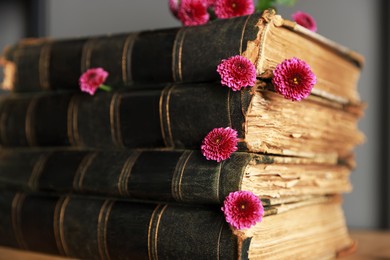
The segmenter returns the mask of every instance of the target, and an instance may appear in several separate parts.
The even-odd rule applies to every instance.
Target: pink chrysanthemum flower
[[[216,0],[207,0],[208,7],[214,7]]]
[[[291,15],[295,22],[296,22],[300,25],[314,32],[318,31],[317,30],[317,25],[315,20],[310,14],[300,11],[298,11]]]
[[[285,59],[282,63],[278,64],[273,72],[272,82],[276,91],[287,99],[295,101],[299,101],[308,97],[310,94],[313,87],[316,83],[316,77],[307,63],[297,58],[292,58],[290,59]]]
[[[80,89],[84,92],[86,92],[90,94],[90,95],[94,95],[97,89],[100,88],[107,90],[108,86],[103,85],[103,84],[108,76],[108,72],[106,71],[102,68],[93,68],[89,69],[80,76],[79,81]]]
[[[237,135],[237,131],[229,127],[224,128],[215,128],[210,132],[206,136],[203,141],[201,147],[202,154],[206,157],[207,160],[214,160],[218,162],[222,161],[230,157],[231,154],[237,150],[237,146],[238,140]]]
[[[180,4],[180,0],[169,0],[169,8],[172,13],[176,18],[177,16]]]
[[[253,13],[255,9],[254,3],[253,0],[216,0],[214,8],[215,8],[215,15],[219,18],[229,18],[239,16],[249,15]]]
[[[221,75],[221,84],[229,87],[234,91],[238,91],[245,87],[254,85],[256,81],[256,70],[255,66],[251,62],[251,61],[244,57],[239,55],[231,57],[227,59],[223,59],[217,68],[217,72]]]
[[[251,192],[247,191],[235,191],[237,192],[232,192],[225,198],[223,207],[221,209],[224,213],[226,221],[233,227],[238,230],[243,229],[249,228],[257,223],[262,221],[262,218],[264,214],[264,209],[261,200],[255,195]]]
[[[193,26],[200,25],[204,24],[208,22],[210,17],[207,8],[208,8],[208,4],[206,0],[182,0],[179,7],[177,15],[178,19],[182,22],[184,26]]]

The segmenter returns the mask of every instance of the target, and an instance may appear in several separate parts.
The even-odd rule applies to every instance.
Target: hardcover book
[[[113,35],[92,36],[72,39],[52,39],[48,38],[24,39],[4,50],[2,62],[4,66],[5,75],[3,87],[17,92],[62,89],[78,89],[78,81],[81,74],[91,67],[104,67],[109,73],[107,84],[116,87],[134,87],[133,83],[196,82],[211,82],[220,80],[215,68],[222,60],[234,55],[240,55],[249,59],[256,67],[257,77],[262,80],[269,78],[273,69],[283,60],[294,57],[304,60],[310,65],[318,80],[313,91],[321,95],[331,97],[336,96],[345,103],[360,101],[356,87],[364,60],[361,55],[351,50],[278,15],[273,11],[267,10],[262,13],[225,19],[218,19],[204,25],[125,33]]]
[[[250,191],[263,200],[263,205],[273,205],[283,203],[289,203],[319,195],[336,194],[350,192],[352,187],[349,178],[351,170],[347,165],[339,163],[332,164],[312,159],[291,157],[254,154],[239,152],[233,153],[230,158],[220,163],[213,161],[206,160],[199,150],[129,150],[123,151],[75,150],[59,148],[51,149],[0,149],[0,187],[15,190],[52,192],[58,194],[73,193],[159,201],[173,201],[192,204],[220,204],[230,192],[239,191]]]
[[[303,203],[294,203],[271,210],[265,208],[265,215],[261,223],[245,231],[232,230],[226,223],[220,210],[212,206],[196,205],[163,204],[98,198],[83,196],[67,195],[59,196],[44,194],[13,192],[2,190],[0,198],[0,209],[2,213],[0,219],[0,244],[11,247],[83,259],[264,259],[280,259],[289,257],[306,258],[333,258],[355,245],[348,234],[339,198],[335,197],[322,197]]]
[[[56,146],[71,145],[77,147],[124,148],[181,148],[199,149],[203,139],[213,129],[219,127],[230,127],[237,131],[239,140],[238,149],[243,151],[305,157],[322,157],[332,161],[345,157],[349,157],[355,147],[364,141],[364,135],[359,131],[357,124],[364,111],[362,103],[352,104],[343,104],[313,95],[299,102],[293,102],[274,92],[260,86],[235,92],[218,84],[202,83],[203,84],[169,85],[161,89],[137,89],[106,93],[100,92],[92,97],[84,93],[55,92],[16,94],[3,96],[0,101],[0,143],[4,146]]]

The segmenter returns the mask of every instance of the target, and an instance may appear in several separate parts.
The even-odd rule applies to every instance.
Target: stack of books
[[[283,18],[271,11],[247,16],[213,21],[205,25],[70,39],[25,39],[6,49],[3,56],[5,79],[2,85],[11,92],[0,97],[0,245],[45,253],[85,259],[237,259],[330,258],[350,252],[355,246],[349,235],[342,208],[342,194],[351,191],[350,174],[354,166],[354,148],[365,140],[357,125],[365,109],[356,89],[364,59],[355,52]],[[273,78],[275,67],[291,57],[306,61],[316,76],[316,84],[307,98],[300,101],[289,100],[275,90]],[[235,55],[245,57],[255,65],[257,81],[254,86],[235,91],[221,84],[217,69],[221,61]],[[227,216],[226,201],[233,194],[252,194],[261,201],[261,217],[255,225],[235,225]],[[211,158],[202,150],[207,136],[214,129],[236,130],[238,143],[235,150],[225,158]],[[109,74],[105,84],[112,88],[111,92],[98,91],[92,96],[79,90],[80,74],[92,68],[104,68]],[[229,218],[237,218],[251,208],[251,204],[242,203]],[[222,140],[221,136],[213,141],[217,144]]]

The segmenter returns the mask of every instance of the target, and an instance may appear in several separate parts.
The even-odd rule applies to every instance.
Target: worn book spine
[[[45,151],[33,150],[27,150],[20,152],[3,149],[0,153],[0,187],[16,190],[53,192],[64,193],[68,192],[153,200],[172,201],[191,203],[221,203],[230,192],[240,190],[241,182],[245,173],[245,169],[249,162],[254,161],[270,164],[273,162],[273,157],[242,153],[233,153],[230,159],[220,163],[206,160],[198,150],[158,151],[144,151],[140,150],[122,151],[83,151],[49,150]]]
[[[220,127],[231,127],[238,132],[239,141],[238,145],[239,151],[249,151],[254,152],[304,156],[315,156],[321,154],[332,156],[349,154],[354,147],[361,142],[363,137],[356,125],[360,116],[345,106],[316,98],[310,98],[301,102],[292,102],[271,91],[254,88],[249,88],[236,92],[217,84],[203,83],[205,84],[169,85],[162,89],[121,91],[105,93],[101,92],[92,97],[83,93],[42,92],[37,95],[32,93],[3,96],[0,100],[0,144],[4,146],[56,146],[71,145],[77,147],[120,148],[181,148],[199,149],[203,139],[212,129]],[[335,145],[328,145],[329,141]]]
[[[33,97],[14,97],[3,95],[0,99],[0,144],[10,146],[27,146],[31,145],[50,146],[55,144],[68,145],[70,144],[67,131],[67,121],[66,121],[68,110],[68,105],[71,99],[72,95],[63,93],[59,95],[41,95],[38,93]]]
[[[132,86],[131,82],[190,82],[213,81],[217,80],[216,66],[222,58],[241,53],[247,48],[247,42],[255,39],[259,29],[256,25],[261,17],[261,13],[237,18],[220,20],[203,26],[165,29],[135,32],[111,35],[94,36],[72,39],[39,39],[35,41],[25,41],[13,46],[3,56],[15,65],[14,91],[28,91],[52,89],[77,89],[80,75],[89,68],[102,67],[110,73],[106,83],[113,86]]]
[[[0,245],[82,259],[247,259],[250,238],[238,239],[232,232],[225,220],[221,211],[218,207],[194,206],[123,201],[107,198],[103,199],[90,197],[69,195],[57,196],[45,194],[29,194],[2,190],[0,198]]]
[[[36,94],[23,94],[5,95],[0,98],[0,122],[1,144],[5,146],[43,146],[70,145],[88,147],[130,147],[134,148],[151,147],[194,147],[198,148],[205,135],[215,127],[232,127],[238,130],[240,138],[244,135],[242,125],[244,121],[243,111],[247,111],[251,97],[250,90],[235,93],[216,84],[168,85],[163,89],[122,91],[106,93],[99,93],[93,97],[80,93],[49,92]],[[196,122],[196,127],[190,127]]]
[[[174,150],[170,151],[156,150],[126,150],[118,151],[58,149],[0,149],[0,188],[14,190],[51,192],[59,194],[68,193],[87,194],[99,196],[108,196],[148,200],[173,201],[184,203],[220,204],[230,192],[242,190],[251,191],[262,199],[264,205],[274,205],[284,201],[298,200],[307,197],[335,193],[342,193],[350,191],[351,187],[349,180],[350,169],[346,165],[317,162],[309,159],[279,156],[271,156],[248,153],[235,152],[226,160],[220,163],[206,160],[199,150]]]
[[[17,92],[62,89],[79,89],[78,80],[81,74],[90,68],[102,67],[110,73],[106,83],[113,87],[133,87],[133,82],[144,83],[185,82],[211,82],[220,80],[216,70],[217,66],[222,60],[234,55],[241,55],[249,59],[256,67],[258,78],[267,78],[276,65],[285,59],[296,57],[307,61],[318,78],[314,91],[326,96],[338,95],[346,102],[359,100],[356,86],[364,59],[360,55],[345,47],[333,42],[290,21],[283,19],[272,11],[268,10],[262,13],[228,19],[219,19],[204,25],[96,36],[90,36],[72,39],[49,39],[23,40],[5,50],[2,61],[5,65],[5,74],[3,86]]]

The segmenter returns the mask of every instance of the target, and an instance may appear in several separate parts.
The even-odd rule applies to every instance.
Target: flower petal
[[[257,223],[262,221],[262,218],[264,214],[264,208],[260,199],[256,195],[249,191],[236,191],[232,192],[225,198],[223,206],[221,209],[224,213],[226,221],[235,229],[245,229],[249,228]]]
[[[215,128],[207,134],[202,143],[201,148],[202,153],[206,158],[208,160],[214,160],[218,162],[222,161],[230,157],[231,153],[235,152],[237,149],[238,138],[237,137],[237,131],[229,127],[225,128]]]
[[[105,82],[109,74],[103,68],[97,67],[99,68],[93,68],[89,69],[82,74],[79,79],[79,83],[81,91],[89,93],[90,95],[94,95],[96,91],[99,87],[101,85]]]
[[[277,65],[273,73],[272,83],[273,83],[276,92],[282,95],[287,99],[295,101],[299,101],[308,97],[310,94],[313,87],[316,83],[316,76],[312,71],[309,65],[304,61],[294,57],[294,58],[284,60],[284,61]]]
[[[234,91],[238,91],[245,87],[252,86],[256,83],[256,69],[249,59],[239,55],[231,57],[227,59],[223,59],[217,67],[217,71],[221,77],[221,84],[226,86],[230,88]]]

